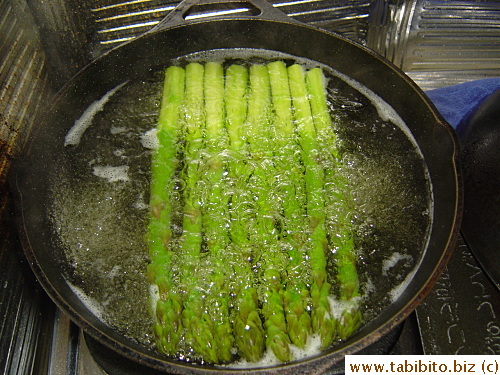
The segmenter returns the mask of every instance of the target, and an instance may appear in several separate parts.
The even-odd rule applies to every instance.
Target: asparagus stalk
[[[276,163],[281,175],[279,185],[282,196],[282,200],[284,218],[282,231],[286,234],[286,238],[289,260],[286,270],[286,287],[284,293],[284,300],[288,333],[292,343],[301,348],[305,347],[308,337],[311,332],[311,318],[309,314],[310,306],[310,297],[308,287],[308,266],[305,251],[306,215],[305,209],[306,199],[302,163],[299,156],[300,151],[293,122],[292,105],[288,81],[287,67],[283,61],[276,61],[268,64],[274,112],[274,137],[276,145]]]
[[[229,362],[232,356],[231,351],[233,345],[233,335],[229,315],[230,300],[228,280],[230,275],[230,265],[227,261],[229,238],[227,229],[229,216],[228,207],[228,194],[225,188],[225,159],[224,155],[228,146],[227,135],[224,122],[224,74],[222,64],[208,61],[205,65],[204,86],[206,122],[205,131],[205,137],[207,164],[204,179],[207,191],[205,203],[203,209],[203,229],[212,267],[213,267],[212,282],[207,303],[210,314],[215,325],[215,342],[219,362]]]
[[[361,324],[362,317],[358,302],[359,298],[359,282],[356,267],[356,259],[354,249],[353,233],[351,225],[350,210],[348,195],[345,190],[345,183],[335,171],[340,163],[340,155],[336,144],[337,140],[330,114],[327,105],[325,76],[319,67],[308,71],[306,75],[306,79],[314,122],[321,144],[322,154],[324,158],[325,172],[325,181],[328,191],[327,196],[329,200],[328,205],[330,214],[328,218],[329,237],[334,249],[334,255],[336,262],[340,299],[350,303],[346,303],[338,322],[337,328],[340,339],[347,339]]]
[[[358,275],[356,268],[356,261],[355,256],[352,250],[353,246],[352,232],[346,231],[338,236],[341,238],[336,246],[336,255],[337,279],[340,285],[340,300],[347,302],[339,320],[338,333],[340,339],[345,340],[351,336],[359,327],[362,321],[362,315],[359,303],[360,296]]]
[[[181,314],[182,308],[182,301],[173,281],[172,265],[175,256],[172,245],[170,193],[173,189],[174,174],[177,165],[176,156],[178,139],[180,135],[180,111],[184,94],[184,72],[182,68],[172,66],[166,69],[165,74],[162,99],[157,128],[157,135],[159,142],[159,147],[152,156],[150,193],[150,217],[148,229],[150,262],[148,269],[148,277],[150,284],[158,286],[159,300],[152,296],[152,306],[154,322],[153,327],[158,349],[169,355],[175,354],[182,334]]]
[[[334,131],[326,94],[326,80],[321,68],[314,68],[307,71],[306,76],[306,83],[309,96],[314,125],[319,137],[320,143],[325,155],[331,155],[336,163],[340,158],[340,154],[337,147],[337,137]],[[329,169],[333,170],[335,165],[332,166],[328,165]]]
[[[213,363],[218,363],[218,355],[214,335],[214,327],[205,305],[204,290],[206,282],[200,268],[202,261],[200,253],[202,242],[202,215],[201,208],[202,190],[201,186],[202,174],[202,130],[204,126],[203,85],[204,67],[197,63],[190,63],[186,67],[185,118],[185,128],[184,205],[183,232],[181,241],[183,261],[181,277],[185,293],[182,320],[185,331],[185,340],[195,353],[206,361]]]
[[[256,362],[262,357],[264,349],[265,335],[258,308],[258,298],[257,291],[254,285],[254,277],[250,261],[254,255],[249,241],[247,229],[249,225],[249,219],[246,211],[247,203],[247,196],[246,182],[252,170],[245,164],[246,154],[246,148],[243,135],[243,125],[246,119],[247,111],[247,97],[248,71],[245,67],[238,65],[230,65],[226,71],[225,94],[226,124],[229,140],[230,161],[228,166],[230,179],[233,191],[230,204],[230,238],[234,249],[235,259],[233,263],[234,272],[236,276],[235,284],[234,319],[234,329],[235,341],[239,354],[249,362]]]
[[[294,107],[294,113],[299,139],[299,143],[302,149],[302,156],[305,167],[305,179],[307,199],[307,211],[309,218],[309,253],[311,268],[312,283],[310,289],[313,309],[311,314],[313,331],[319,334],[321,338],[321,345],[324,349],[329,346],[335,337],[336,323],[332,315],[328,298],[331,287],[327,280],[326,263],[327,235],[325,225],[325,208],[323,187],[324,183],[324,172],[319,162],[319,146],[317,140],[317,136],[312,117],[305,80],[304,68],[297,64],[288,67],[290,90]]]
[[[286,362],[293,358],[289,347],[290,341],[287,331],[282,294],[282,279],[281,270],[285,268],[286,258],[278,244],[276,222],[279,210],[273,188],[274,180],[276,173],[272,160],[272,134],[270,130],[270,84],[268,71],[266,65],[251,65],[250,70],[250,94],[246,127],[246,135],[251,159],[255,166],[250,182],[255,201],[255,221],[251,227],[250,236],[253,243],[260,250],[260,261],[262,265],[261,276],[261,291],[262,313],[265,319],[266,335],[266,347],[271,349],[279,360]]]

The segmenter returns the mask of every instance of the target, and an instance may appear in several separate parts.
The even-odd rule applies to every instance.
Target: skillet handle
[[[148,32],[155,32],[181,25],[198,22],[208,19],[225,19],[229,18],[244,19],[254,18],[272,21],[280,21],[290,23],[303,24],[276,8],[266,0],[183,0],[153,28]]]

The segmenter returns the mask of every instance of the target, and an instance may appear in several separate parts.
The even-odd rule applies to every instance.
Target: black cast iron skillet
[[[125,80],[140,77],[153,68],[166,65],[174,58],[201,51],[242,48],[273,50],[316,61],[340,72],[366,86],[391,105],[408,126],[423,155],[430,174],[434,204],[434,216],[427,247],[423,253],[419,266],[404,292],[379,316],[367,324],[347,342],[312,358],[268,369],[254,369],[249,372],[287,373],[304,371],[321,373],[346,355],[357,352],[374,342],[404,320],[431,289],[445,266],[457,238],[462,206],[462,188],[457,164],[458,146],[454,131],[441,117],[421,90],[401,71],[371,51],[338,35],[299,23],[289,18],[262,0],[235,2],[252,10],[250,15],[185,20],[185,16],[196,9],[192,1],[183,2],[154,30],[109,52],[88,66],[66,85],[34,133],[24,155],[16,165],[15,181],[20,228],[27,257],[38,279],[61,309],[96,340],[129,359],[151,368],[176,373],[225,373],[223,369],[207,366],[195,366],[162,359],[111,329],[85,307],[69,286],[63,275],[62,252],[51,239],[52,233],[47,222],[46,204],[50,182],[46,180],[47,170],[62,151],[65,135],[74,122],[90,104]],[[206,1],[196,6],[203,11],[213,1]]]

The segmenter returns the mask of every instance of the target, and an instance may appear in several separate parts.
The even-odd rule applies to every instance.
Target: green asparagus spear
[[[345,340],[351,336],[359,327],[362,321],[362,315],[359,302],[360,297],[358,276],[356,268],[356,262],[355,257],[352,251],[353,244],[352,239],[352,233],[349,232],[339,235],[345,238],[337,245],[336,258],[337,274],[337,279],[340,285],[340,300],[346,302],[343,310],[339,319],[338,333],[340,340]]]
[[[271,349],[279,360],[286,362],[293,358],[289,347],[290,341],[287,331],[282,294],[283,290],[281,270],[285,269],[286,257],[279,245],[276,223],[279,212],[279,206],[274,193],[274,181],[276,173],[272,158],[273,151],[270,118],[270,84],[268,71],[266,65],[251,65],[250,70],[250,92],[247,121],[245,126],[248,145],[251,159],[255,166],[250,182],[253,196],[254,194],[255,219],[250,231],[250,238],[260,253],[261,273],[260,297],[262,304],[262,313],[265,319],[266,335],[266,347]]]
[[[203,209],[203,229],[213,271],[211,287],[208,293],[207,302],[209,312],[215,325],[215,343],[219,362],[230,362],[232,355],[231,350],[233,346],[233,333],[229,318],[230,296],[228,280],[231,273],[230,265],[227,261],[229,240],[228,229],[227,231],[229,217],[228,206],[228,195],[225,179],[225,154],[228,144],[227,134],[224,122],[224,74],[222,64],[208,61],[205,65],[204,87],[206,123],[205,130],[206,170],[204,177],[206,193],[206,197]]]
[[[184,69],[172,66],[166,69],[161,107],[157,127],[157,135],[159,147],[152,156],[150,194],[150,202],[151,218],[150,225],[154,227],[150,234],[156,236],[161,235],[163,241],[156,241],[153,243],[154,247],[151,255],[164,254],[163,247],[166,247],[172,236],[172,232],[170,226],[171,208],[170,203],[170,192],[172,191],[173,181],[176,164],[177,143],[180,135],[180,126],[179,122],[180,116],[180,110],[182,103],[184,92]],[[162,225],[162,228],[156,227]]]
[[[206,309],[204,292],[207,282],[203,277],[204,273],[199,270],[203,263],[200,253],[202,242],[202,224],[201,201],[203,193],[201,184],[202,176],[202,130],[204,126],[204,112],[203,83],[204,69],[202,65],[197,63],[191,63],[186,66],[185,119],[185,155],[184,178],[185,182],[183,232],[181,241],[183,261],[181,276],[184,289],[185,287],[184,308],[182,314],[186,345],[190,346],[196,355],[211,363],[218,363],[218,355],[214,335],[214,326]]]
[[[307,212],[310,218],[309,231],[310,236],[309,243],[309,251],[312,280],[310,291],[312,299],[312,325],[314,332],[319,333],[321,340],[321,345],[324,349],[329,346],[335,337],[336,323],[331,313],[330,304],[328,299],[331,287],[327,280],[326,263],[327,236],[325,225],[325,208],[323,187],[324,183],[324,172],[318,161],[320,152],[311,112],[305,80],[304,68],[297,64],[288,67],[290,89],[294,107],[294,113],[305,169],[305,177],[307,200]]]
[[[279,190],[281,191],[284,218],[282,231],[287,234],[285,238],[287,245],[289,260],[287,267],[286,287],[284,298],[288,334],[293,344],[301,348],[305,347],[308,337],[311,332],[311,318],[309,314],[310,306],[310,297],[308,287],[308,266],[305,251],[307,224],[305,219],[306,213],[304,208],[306,203],[304,176],[296,134],[293,122],[292,106],[286,64],[282,61],[276,61],[268,64],[274,112],[274,136],[276,148],[276,162],[277,168],[280,172]]]
[[[148,230],[149,240],[149,251],[151,262],[148,268],[148,276],[150,284],[157,285],[160,297],[152,296],[152,304],[154,323],[153,329],[159,350],[167,354],[172,355],[176,353],[178,344],[181,338],[182,330],[181,318],[182,302],[173,281],[172,264],[175,255],[172,249],[172,242],[170,193],[173,189],[174,174],[176,167],[177,144],[180,134],[180,109],[184,94],[184,69],[177,67],[169,67],[165,72],[164,86],[159,118],[157,126],[157,134],[159,142],[159,147],[153,154],[151,167],[150,206],[151,213]]]
[[[337,146],[337,137],[334,131],[326,94],[326,80],[321,68],[314,68],[307,71],[306,76],[306,83],[309,96],[314,125],[316,130],[323,150],[325,155],[329,154],[333,156],[336,162],[340,157],[340,156]],[[335,166],[333,166],[332,171]]]
[[[325,76],[319,67],[308,71],[306,75],[306,79],[315,126],[320,139],[325,173],[325,186],[327,186],[329,211],[328,224],[330,240],[334,249],[337,271],[337,277],[340,293],[340,299],[347,302],[339,320],[337,328],[340,339],[346,339],[360,326],[362,318],[358,303],[360,294],[354,247],[353,234],[350,215],[351,208],[345,186],[346,184],[341,175],[335,172],[341,162],[337,146],[337,140],[334,132],[332,120],[327,105]]]
[[[235,275],[234,329],[235,341],[239,354],[249,362],[258,361],[263,355],[265,339],[265,335],[258,307],[258,297],[253,273],[250,260],[255,256],[249,241],[247,229],[250,223],[247,211],[249,197],[246,182],[250,175],[252,170],[246,163],[246,148],[244,140],[243,126],[247,113],[247,97],[248,71],[245,67],[237,65],[230,65],[226,71],[225,97],[226,115],[226,126],[229,136],[229,148],[230,152],[229,175],[233,191],[230,204],[230,236],[235,257],[233,264]]]

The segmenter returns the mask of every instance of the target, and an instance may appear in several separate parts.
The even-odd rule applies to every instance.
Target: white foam
[[[68,285],[76,296],[77,296],[89,311],[101,321],[107,323],[106,315],[103,310],[103,306],[91,297],[86,294],[82,289],[76,286],[69,282],[68,281]]]
[[[359,307],[361,301],[361,297],[355,297],[348,300],[340,300],[336,298],[331,294],[328,299],[330,306],[331,313],[333,317],[337,321],[341,319],[343,312],[355,308]]]
[[[421,262],[423,257],[420,257],[419,261],[414,267],[411,272],[408,273],[403,281],[395,286],[393,289],[388,292],[391,301],[394,302],[397,300],[406,289],[410,282],[412,281],[415,274],[420,267]],[[396,265],[399,261],[412,262],[413,258],[409,255],[396,252],[388,259],[384,260],[382,269],[383,275],[387,276],[387,271]]]
[[[125,181],[129,180],[128,172],[129,166],[124,165],[122,166],[101,166],[97,165],[93,167],[93,174],[99,177],[106,179],[110,182]]]
[[[267,349],[264,353],[263,357],[258,362],[249,362],[243,359],[240,360],[227,365],[222,365],[217,367],[241,369],[259,368],[275,366],[283,363],[276,358],[271,349]],[[289,346],[294,361],[299,360],[320,354],[321,339],[319,335],[313,334],[308,337],[306,345],[304,348],[299,348],[294,345]]]
[[[307,342],[305,348],[299,348],[294,345],[290,345],[290,347],[294,360],[300,360],[320,354],[321,350],[321,338],[318,334],[314,334],[308,336]]]
[[[397,285],[390,291],[389,290],[389,295],[392,302],[395,302],[401,295],[406,289],[408,285],[412,280],[416,272],[419,268],[420,264],[418,264],[406,277],[401,283]]]
[[[406,254],[402,254],[398,252],[394,252],[390,257],[390,258],[386,259],[383,261],[382,270],[383,275],[387,275],[387,273],[390,269],[394,267],[400,262],[411,262],[413,258],[410,255]]]
[[[159,141],[157,135],[157,130],[158,129],[155,128],[148,130],[145,134],[141,135],[141,143],[145,148],[152,149],[154,150],[159,148]]]
[[[75,122],[71,129],[66,134],[64,146],[73,145],[78,145],[85,131],[89,128],[92,123],[94,116],[104,108],[104,106],[115,92],[119,90],[126,82],[116,87],[107,93],[100,99],[92,103],[84,112]]]
[[[228,365],[223,365],[219,367],[230,368],[240,369],[251,368],[256,368],[269,367],[281,364],[282,363],[278,360],[270,349],[267,349],[262,357],[259,361],[255,362],[249,362],[243,359],[232,363]]]

